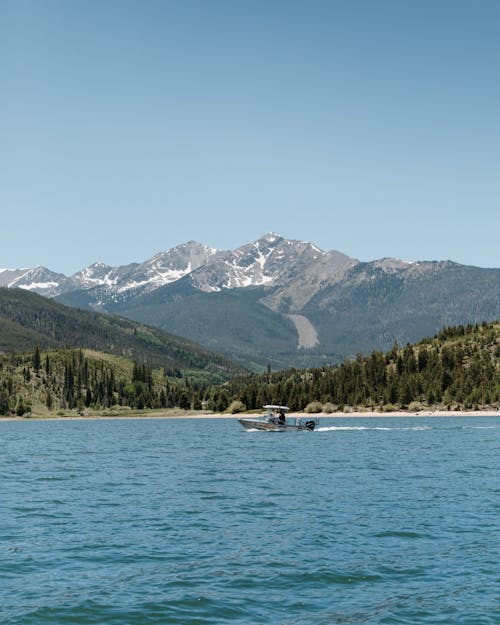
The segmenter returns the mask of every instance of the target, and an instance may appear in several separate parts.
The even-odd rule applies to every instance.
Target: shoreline
[[[66,416],[56,415],[38,415],[26,417],[12,416],[0,417],[0,422],[23,421],[49,421],[112,420],[171,419],[175,420],[184,419],[197,419],[201,420],[212,419],[232,419],[261,417],[265,413],[243,413],[237,414],[215,413],[204,414],[202,413],[190,414],[157,412],[153,413],[102,415],[70,415]],[[330,413],[309,413],[299,412],[291,414],[288,418],[293,419],[297,417],[306,418],[333,419],[386,418],[435,418],[458,417],[472,418],[485,417],[500,417],[500,410],[491,410],[467,411],[428,411],[410,412],[406,411],[382,412],[362,412],[356,411],[345,413],[340,412]]]

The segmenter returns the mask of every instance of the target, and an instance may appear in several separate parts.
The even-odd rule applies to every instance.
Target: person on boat
[[[278,420],[280,424],[285,424],[286,422],[286,420],[285,415],[283,410],[281,410],[279,414]]]

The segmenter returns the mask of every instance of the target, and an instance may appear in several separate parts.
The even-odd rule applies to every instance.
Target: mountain
[[[409,263],[389,258],[363,263],[337,251],[323,251],[311,243],[286,239],[274,233],[268,234],[235,250],[221,251],[192,241],[157,255],[147,261],[114,268],[98,262],[68,278],[34,277],[31,283],[29,274],[0,273],[6,281],[23,280],[22,288],[43,292],[68,305],[114,313],[184,336],[256,370],[291,366],[308,367],[335,362],[376,349],[387,349],[396,341],[404,343],[432,335],[445,325],[473,323],[500,318],[500,270],[465,266],[449,261],[425,261]]]
[[[184,371],[198,371],[213,379],[223,379],[243,370],[225,358],[189,341],[134,321],[100,313],[75,309],[25,290],[0,288],[0,352],[33,350],[36,345],[44,349],[65,347],[76,348],[85,348],[116,355],[157,366]]]
[[[374,349],[386,350],[396,341],[400,344],[417,341],[426,336],[431,336],[446,326],[477,323],[500,318],[500,269],[488,269],[461,265],[450,261],[405,263],[390,258],[368,263],[359,263],[348,272],[343,280],[321,290],[304,306],[303,313],[318,330],[320,343],[335,344],[340,352],[352,357],[359,352],[366,353]]]
[[[239,288],[261,286],[278,288],[284,290],[294,286],[296,291],[299,284],[303,284],[305,289],[310,289],[314,281],[310,279],[312,274],[317,273],[325,279],[330,279],[334,273],[357,262],[338,252],[325,252],[308,242],[288,240],[273,233],[269,233],[259,240],[245,245],[234,251],[220,252],[213,256],[209,262],[190,274],[191,284],[200,291],[211,292]],[[295,292],[292,300],[295,302]]]
[[[298,366],[311,366],[321,361],[338,361],[343,355],[321,345],[312,354],[308,349],[316,344],[315,331],[299,311],[319,289],[338,282],[357,261],[339,252],[325,252],[308,242],[288,240],[273,233],[269,233],[258,240],[232,251],[221,251],[211,254],[207,262],[176,280],[157,288],[122,296],[116,292],[111,297],[107,287],[101,285],[64,294],[57,299],[69,305],[92,308],[101,307],[109,311],[145,322],[192,339],[231,357],[245,366],[260,370],[268,365],[279,368],[294,362]]]
[[[223,251],[192,241],[155,255],[147,261],[115,267],[97,262],[68,277],[50,271],[42,267],[18,270],[0,269],[0,286],[18,287],[50,297],[64,296],[64,301],[95,309],[105,309],[115,303],[121,303],[177,281],[188,275],[194,288],[206,292],[214,292],[229,289],[260,286],[282,287],[267,303],[272,308],[277,308],[285,302],[287,307],[298,308],[316,292],[318,285],[324,280],[332,282],[332,278],[358,262],[339,252],[325,252],[310,243],[285,239],[273,233],[269,233],[256,241],[245,245],[233,251]]]
[[[274,368],[316,366],[321,364],[341,362],[345,357],[354,357],[359,353],[389,349],[395,341],[404,344],[434,334],[443,326],[472,323],[500,318],[500,270],[469,267],[450,262],[405,263],[390,258],[370,263],[357,263],[321,278],[315,291],[300,288],[311,286],[303,276],[297,277],[289,287],[275,286],[230,289],[207,293],[194,288],[194,273],[177,282],[112,308],[115,312],[187,336],[256,370],[270,363]]]
[[[49,297],[54,297],[60,294],[75,289],[75,284],[71,279],[60,273],[56,273],[42,266],[25,269],[0,269],[0,287],[19,288],[34,292]]]
[[[91,304],[95,308],[105,308],[109,302],[123,301],[137,295],[149,292],[161,286],[174,282],[207,263],[217,250],[192,241],[167,251],[157,254],[150,259],[142,263],[134,263],[115,268],[101,263],[95,263],[70,277],[74,290],[83,290],[95,294]]]
[[[93,294],[88,300],[89,307],[105,309],[108,302],[119,301],[154,289],[177,280],[208,262],[217,253],[217,249],[191,241],[164,252],[157,254],[150,259],[141,263],[133,263],[117,267],[112,267],[101,262],[96,262],[69,277],[62,274],[53,272],[41,266],[27,269],[0,269],[0,287],[20,288],[49,297],[56,297],[62,294],[81,290]]]

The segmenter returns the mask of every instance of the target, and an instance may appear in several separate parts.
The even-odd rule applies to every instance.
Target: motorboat
[[[282,431],[297,430],[306,430],[313,431],[320,421],[317,419],[304,419],[300,417],[290,417],[286,418],[285,413],[289,411],[288,406],[270,405],[266,405],[262,407],[267,411],[262,417],[248,418],[243,417],[237,419],[245,429],[250,430]]]

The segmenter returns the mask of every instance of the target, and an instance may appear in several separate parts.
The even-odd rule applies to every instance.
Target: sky
[[[288,238],[310,241],[325,250],[334,249],[364,261],[388,256],[409,260],[448,260],[486,267],[500,267],[500,2],[496,0],[302,0],[0,0],[0,267],[20,268],[41,265],[68,275],[98,260],[114,266],[142,260],[191,239],[222,249],[233,249],[272,230]]]

